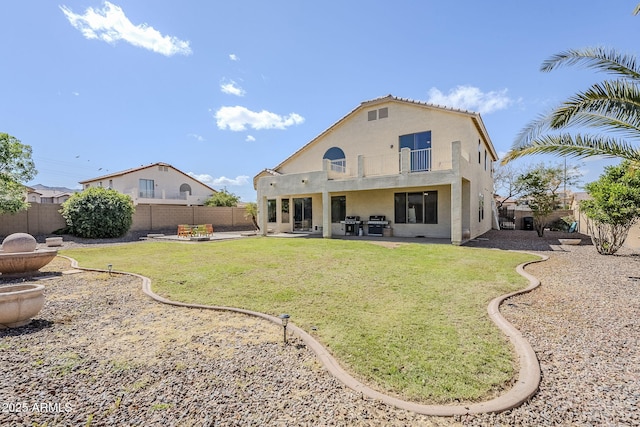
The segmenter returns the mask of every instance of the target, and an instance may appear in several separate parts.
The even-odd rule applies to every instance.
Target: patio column
[[[463,203],[462,178],[460,172],[460,167],[461,145],[460,141],[452,141],[452,167],[455,178],[451,184],[451,243],[454,245],[461,245],[462,241],[462,231],[463,225],[462,221]]]
[[[331,201],[330,196],[328,191],[323,190],[322,195],[323,216],[322,223],[322,232],[323,238],[331,238],[332,235],[331,230]]]
[[[451,185],[451,243],[454,245],[460,245],[462,242],[462,185],[461,178],[457,177]]]
[[[266,236],[268,232],[268,220],[267,201],[267,197],[263,196],[258,202],[258,217],[260,229],[260,233],[262,236]]]

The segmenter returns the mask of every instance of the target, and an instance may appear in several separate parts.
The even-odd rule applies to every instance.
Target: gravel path
[[[554,234],[540,240],[530,232],[492,232],[468,246],[500,247],[508,249],[533,249],[551,256],[549,261],[530,266],[527,270],[541,279],[543,286],[529,294],[509,299],[502,309],[506,317],[516,325],[530,341],[541,362],[543,377],[539,392],[523,406],[503,413],[453,418],[427,417],[392,408],[354,393],[327,374],[307,348],[294,338],[286,348],[282,345],[281,327],[242,315],[166,306],[152,301],[141,292],[139,279],[124,276],[84,272],[60,274],[71,267],[60,258],[44,269],[58,274],[39,280],[46,284],[47,302],[38,317],[27,327],[0,331],[0,425],[23,426],[114,426],[131,425],[230,426],[261,425],[358,426],[539,425],[640,425],[640,322],[640,278],[640,256],[629,251],[610,257],[599,256],[591,246],[557,246]]]

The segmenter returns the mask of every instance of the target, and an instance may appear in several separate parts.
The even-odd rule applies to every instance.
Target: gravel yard
[[[532,232],[491,232],[468,246],[534,250],[551,256],[549,261],[528,266],[527,270],[542,280],[542,286],[531,293],[507,300],[501,310],[528,338],[540,360],[543,376],[539,392],[521,407],[502,413],[449,418],[428,417],[401,410],[362,397],[328,375],[305,346],[295,339],[283,347],[281,327],[243,315],[167,306],[153,301],[141,292],[139,278],[90,272],[70,272],[69,263],[59,257],[43,270],[56,274],[42,275],[38,281],[46,285],[46,306],[28,327],[0,331],[0,426],[68,426],[176,425],[185,426],[306,425],[310,426],[585,425],[640,425],[640,321],[640,255],[624,249],[618,256],[600,257],[591,245],[559,246],[553,232],[541,240]],[[96,242],[76,242],[72,245],[92,244]]]

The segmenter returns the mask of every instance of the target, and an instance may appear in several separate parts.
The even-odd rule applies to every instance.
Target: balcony
[[[129,195],[136,205],[140,203],[147,204],[159,204],[198,205],[203,204],[203,197],[190,195],[188,192],[180,192],[163,190],[153,191],[146,191],[135,187],[124,190],[123,193]]]
[[[357,165],[348,163],[345,159],[333,160],[325,160],[324,171],[327,172],[329,179],[345,179],[357,177],[366,177],[396,175],[403,173],[428,172],[435,170],[444,170],[451,169],[452,165],[451,161],[441,161],[434,167],[433,163],[432,148],[424,149],[412,150],[405,148],[398,153],[379,155],[361,155],[357,157]]]

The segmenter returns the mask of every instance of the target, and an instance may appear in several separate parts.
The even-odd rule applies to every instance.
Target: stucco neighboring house
[[[169,164],[159,162],[86,180],[80,182],[84,189],[92,187],[102,187],[114,189],[124,194],[131,196],[135,204],[163,204],[186,205],[201,205],[217,191]]]
[[[27,202],[32,203],[40,203],[61,204],[70,198],[74,191],[69,189],[61,189],[53,187],[47,187],[39,185],[35,188],[27,187]]]
[[[476,113],[442,107],[389,95],[362,103],[273,169],[265,169],[253,179],[259,206],[259,222],[262,231],[291,232],[303,231],[321,233],[325,237],[353,232],[352,217],[359,217],[364,234],[380,235],[378,220],[384,215],[383,235],[445,238],[456,244],[483,234],[492,228],[493,186],[492,163],[497,160],[497,155],[480,115]]]

